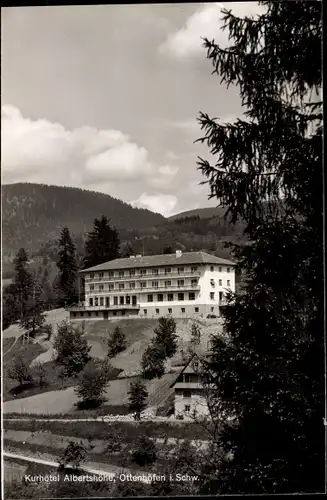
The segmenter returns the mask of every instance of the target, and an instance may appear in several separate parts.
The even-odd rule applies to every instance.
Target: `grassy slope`
[[[122,369],[127,375],[138,369],[141,361],[142,356],[149,343],[154,336],[154,329],[157,324],[156,320],[148,319],[135,319],[133,320],[97,321],[85,322],[85,333],[86,337],[92,345],[92,354],[100,358],[105,356],[107,351],[107,340],[110,334],[117,325],[121,328],[125,335],[128,348],[111,361],[115,367]],[[178,337],[179,350],[172,360],[172,364],[175,365],[180,361],[180,350],[186,351],[189,346],[190,333],[193,320],[185,320],[176,320],[176,333]],[[200,350],[205,351],[211,334],[221,333],[221,326],[220,322],[210,321],[204,319],[196,321],[202,332],[202,340]]]
[[[3,358],[3,371],[4,375],[3,380],[3,400],[13,399],[13,396],[11,392],[14,388],[18,386],[18,382],[10,379],[6,376],[6,372],[9,367],[17,356],[20,356],[26,363],[28,365],[41,353],[45,352],[44,348],[38,344],[31,343],[23,345],[22,336],[17,341],[13,348]],[[3,339],[8,343],[9,339]]]
[[[86,337],[92,345],[92,354],[98,357],[105,357],[107,349],[106,343],[110,333],[118,324],[125,334],[127,342],[127,349],[111,361],[114,367],[124,370],[125,375],[132,376],[139,367],[142,355],[154,335],[154,329],[157,324],[157,320],[131,320],[85,322],[85,333]],[[75,399],[73,389],[61,392],[61,382],[57,376],[57,371],[54,362],[44,364],[48,372],[49,385],[41,390],[37,387],[31,388],[24,392],[24,396],[35,395],[31,398],[24,398],[19,405],[27,412],[40,414],[45,413],[66,413],[74,410]],[[149,398],[147,407],[162,406],[172,393],[171,384],[177,373],[168,373],[159,380],[155,379],[148,384]],[[107,389],[107,406],[126,406],[128,402],[128,394],[130,379],[124,378],[111,381]],[[186,351],[189,345],[190,332],[192,320],[177,320],[177,333],[179,341],[179,350],[172,360],[171,365],[174,366],[183,364],[181,360],[181,349]],[[210,334],[219,332],[221,326],[215,322],[202,320],[197,322],[202,330],[202,343],[200,350],[205,351]],[[14,399],[8,391],[17,383],[13,382],[8,390],[8,381],[5,380],[4,400]],[[5,413],[17,411],[17,404],[8,404],[4,408]],[[33,351],[32,359],[43,350],[40,346],[34,345],[32,350],[41,349],[37,352]],[[74,380],[69,380],[64,383],[64,388],[77,384]],[[34,396],[42,392],[49,392],[38,397]],[[13,351],[16,352],[16,345]]]

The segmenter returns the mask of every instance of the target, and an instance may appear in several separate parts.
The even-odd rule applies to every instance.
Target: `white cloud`
[[[205,5],[200,8],[191,16],[187,20],[185,26],[181,29],[174,33],[170,33],[165,41],[159,48],[159,53],[169,55],[178,58],[182,58],[203,53],[203,38],[214,39],[218,45],[225,48],[228,44],[228,29],[223,31],[221,28],[223,24],[221,10],[224,8],[231,9],[234,14],[241,17],[247,15],[255,15],[262,12],[265,9],[256,2],[235,2],[229,3],[216,3]]]
[[[24,117],[18,109],[12,106],[2,106],[2,113],[1,145],[2,149],[2,174],[4,183],[17,182],[35,182],[62,185],[72,185],[86,187],[93,184],[112,186],[118,183],[138,183],[143,185],[156,186],[169,184],[179,168],[168,165],[158,165],[149,161],[147,150],[130,140],[129,136],[117,130],[100,130],[90,127],[82,127],[71,130],[67,130],[63,125],[42,119],[34,120]]]
[[[162,194],[158,193],[150,195],[144,192],[139,198],[131,203],[134,206],[140,208],[145,208],[162,214],[165,216],[169,216],[177,203],[177,199],[175,195]]]
[[[176,160],[178,157],[174,152],[169,150],[169,151],[166,152],[166,155],[168,159],[174,161],[172,160]]]

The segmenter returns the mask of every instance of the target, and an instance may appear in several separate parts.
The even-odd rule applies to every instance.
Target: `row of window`
[[[160,314],[160,309],[158,308],[155,309],[155,314],[158,315]],[[195,307],[194,309],[194,313],[199,313],[199,307]],[[143,314],[146,316],[148,312],[148,310],[147,309],[143,309]],[[186,312],[185,308],[182,307],[180,312],[184,314]],[[172,308],[168,308],[168,314],[172,314]],[[213,314],[214,310],[214,307],[211,307],[211,311]]]
[[[99,316],[99,312],[97,311],[94,312],[95,317],[98,317]],[[72,312],[72,317],[76,317],[77,313],[76,312]],[[88,317],[91,317],[92,315],[92,313],[88,311],[87,313]],[[82,310],[80,313],[81,318],[82,317],[84,317],[84,313]]]
[[[180,390],[176,389],[175,392],[175,394],[183,397],[184,398],[190,398],[193,396],[191,395],[203,396],[203,390],[199,389],[187,390]]]
[[[99,312],[98,311],[94,311],[95,318],[99,316]],[[92,314],[89,310],[87,313],[88,317],[92,317]],[[122,316],[125,316],[125,310],[122,310],[121,313]],[[82,310],[80,313],[81,318],[82,317],[84,317],[84,313]],[[75,317],[76,317],[77,313],[76,312],[72,312],[72,316]],[[113,316],[117,316],[117,311],[113,311]]]
[[[215,281],[216,280],[212,279],[210,281],[211,286],[214,287],[215,287]],[[218,281],[218,286],[223,286],[223,281],[224,280],[220,279]],[[230,280],[227,280],[227,287],[228,287],[232,286],[229,284],[231,283]]]
[[[137,288],[159,288],[159,281],[152,281],[151,285],[147,282],[139,282],[139,286]],[[116,283],[116,288],[114,283],[109,283],[107,289],[110,290],[118,289],[119,290],[125,290],[125,283]],[[167,288],[172,286],[172,281],[167,279],[164,283],[164,287]],[[177,280],[177,287],[185,286],[185,280]],[[191,279],[191,287],[198,285],[198,279]],[[98,284],[98,291],[102,291],[106,289],[104,284]],[[132,282],[128,284],[130,289],[135,289],[136,287],[136,282]],[[95,291],[95,285],[90,283],[90,291]]]
[[[122,296],[118,297],[116,295],[113,299],[113,305],[137,305],[137,300],[136,296]],[[103,306],[110,307],[110,297],[89,297],[89,306]],[[177,293],[177,301],[185,301],[185,293]],[[191,301],[195,300],[195,292],[189,292],[186,299]],[[164,294],[157,294],[157,302],[164,302]],[[167,294],[167,301],[174,302],[174,294],[170,293],[172,294]],[[147,297],[147,302],[154,302],[154,295],[150,293]],[[210,300],[215,300],[215,292],[210,292]],[[219,292],[219,300],[222,301],[223,299],[223,292]]]
[[[185,294],[183,293],[178,293],[177,296],[177,300],[180,301],[184,301]],[[189,292],[188,295],[188,300],[195,300],[195,293],[193,292]],[[164,295],[162,294],[157,294],[157,301],[159,302],[163,302],[164,300]],[[174,299],[174,294],[167,293],[167,301],[173,301]],[[149,302],[153,302],[154,300],[154,296],[153,294],[149,294],[147,297],[147,301]]]
[[[136,276],[155,275],[163,274],[167,275],[176,273],[176,271],[172,271],[171,267],[164,268],[164,273],[159,273],[159,269],[140,269],[137,273],[135,269],[123,271],[124,270],[116,271],[110,271],[107,273],[101,272],[97,273],[91,272],[90,274],[90,278],[102,278],[106,276],[113,277],[118,277],[120,278],[129,276],[130,277]],[[188,270],[183,267],[177,267],[177,274],[185,273]],[[198,272],[198,267],[193,265],[190,269],[191,272]]]
[[[131,305],[129,304],[135,305],[137,304],[137,300],[136,296],[131,296],[133,297],[128,296],[124,297],[125,296],[122,296],[118,297],[113,297],[113,305]],[[108,297],[95,297],[94,300],[92,296],[89,299],[89,306],[104,306],[109,307],[110,305],[110,298]]]
[[[164,268],[163,273],[159,273],[159,269],[140,269],[137,273],[135,269],[123,271],[125,270],[116,271],[102,272],[97,273],[91,272],[90,274],[90,278],[118,277],[121,278],[129,276],[129,277],[150,275],[155,276],[161,274],[169,275],[170,274],[176,274],[176,271],[170,267]],[[177,267],[177,274],[180,274],[188,271],[188,269],[184,267]],[[191,266],[190,271],[193,273],[198,272],[199,268],[196,266]],[[217,266],[211,266],[209,271],[213,272],[217,270]],[[224,268],[219,265],[218,270],[219,272],[223,272]],[[230,271],[230,267],[225,268],[228,274]]]
[[[116,289],[121,290],[125,290],[125,283],[120,283],[116,284],[116,288],[114,283],[108,283],[107,289],[104,284],[99,284],[96,291],[112,290]],[[146,282],[140,282],[139,288],[163,288],[163,287],[159,286],[159,281],[152,281],[151,285]],[[164,289],[172,286],[171,280],[165,280],[164,285]],[[177,280],[177,286],[180,287],[185,286],[185,280]],[[191,279],[191,287],[198,285],[198,279]],[[136,283],[132,281],[129,285],[129,289],[136,289]],[[90,284],[89,291],[95,291],[95,284]],[[210,282],[211,286],[215,288],[215,280],[211,279]],[[223,286],[223,280],[219,279],[218,282],[219,286]],[[227,287],[231,287],[231,281],[227,279]]]

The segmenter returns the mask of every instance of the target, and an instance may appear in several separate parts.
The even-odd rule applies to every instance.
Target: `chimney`
[[[132,259],[136,257],[134,255],[130,255],[129,259],[130,258]]]
[[[180,258],[182,255],[182,251],[180,250],[176,250],[176,258]]]
[[[137,254],[136,257],[136,258],[140,258],[143,256],[141,254]]]

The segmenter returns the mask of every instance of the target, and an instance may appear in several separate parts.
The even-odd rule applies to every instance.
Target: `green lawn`
[[[59,364],[54,361],[53,361],[42,364],[46,372],[46,385],[40,387],[39,385],[27,384],[20,388],[17,382],[8,380],[6,376],[4,376],[4,390],[3,397],[4,401],[9,401],[15,399],[23,398],[46,392],[60,390],[75,386],[79,383],[79,377],[69,377],[62,380],[59,375],[61,368]],[[35,358],[39,354],[45,350],[43,349],[38,351],[31,348],[40,348],[41,346],[37,344],[31,346],[27,346],[29,349],[36,353],[31,360]],[[120,372],[120,370],[113,367],[112,371],[110,375],[110,379],[114,380]],[[13,395],[14,390],[16,390],[16,396]]]
[[[16,343],[9,353],[3,358],[3,401],[14,399],[14,395],[13,394],[16,389],[20,391],[20,397],[24,397],[29,394],[25,391],[30,391],[30,386],[26,384],[24,391],[23,388],[18,389],[19,385],[17,381],[9,379],[6,375],[7,370],[17,356],[19,356],[29,365],[35,358],[46,350],[45,348],[38,344],[34,344],[31,340],[29,344],[24,344],[23,346],[23,341],[22,337],[19,337]],[[8,341],[14,339],[3,339],[8,345]]]
[[[136,342],[144,339],[148,339],[149,336],[153,337],[153,331],[157,324],[157,320],[149,319],[125,319],[127,320],[119,319],[121,320],[109,321],[95,321],[85,322],[85,332],[87,339],[98,341],[106,354],[107,350],[107,342],[110,335],[118,325],[125,335],[126,341],[126,347],[127,349]]]

